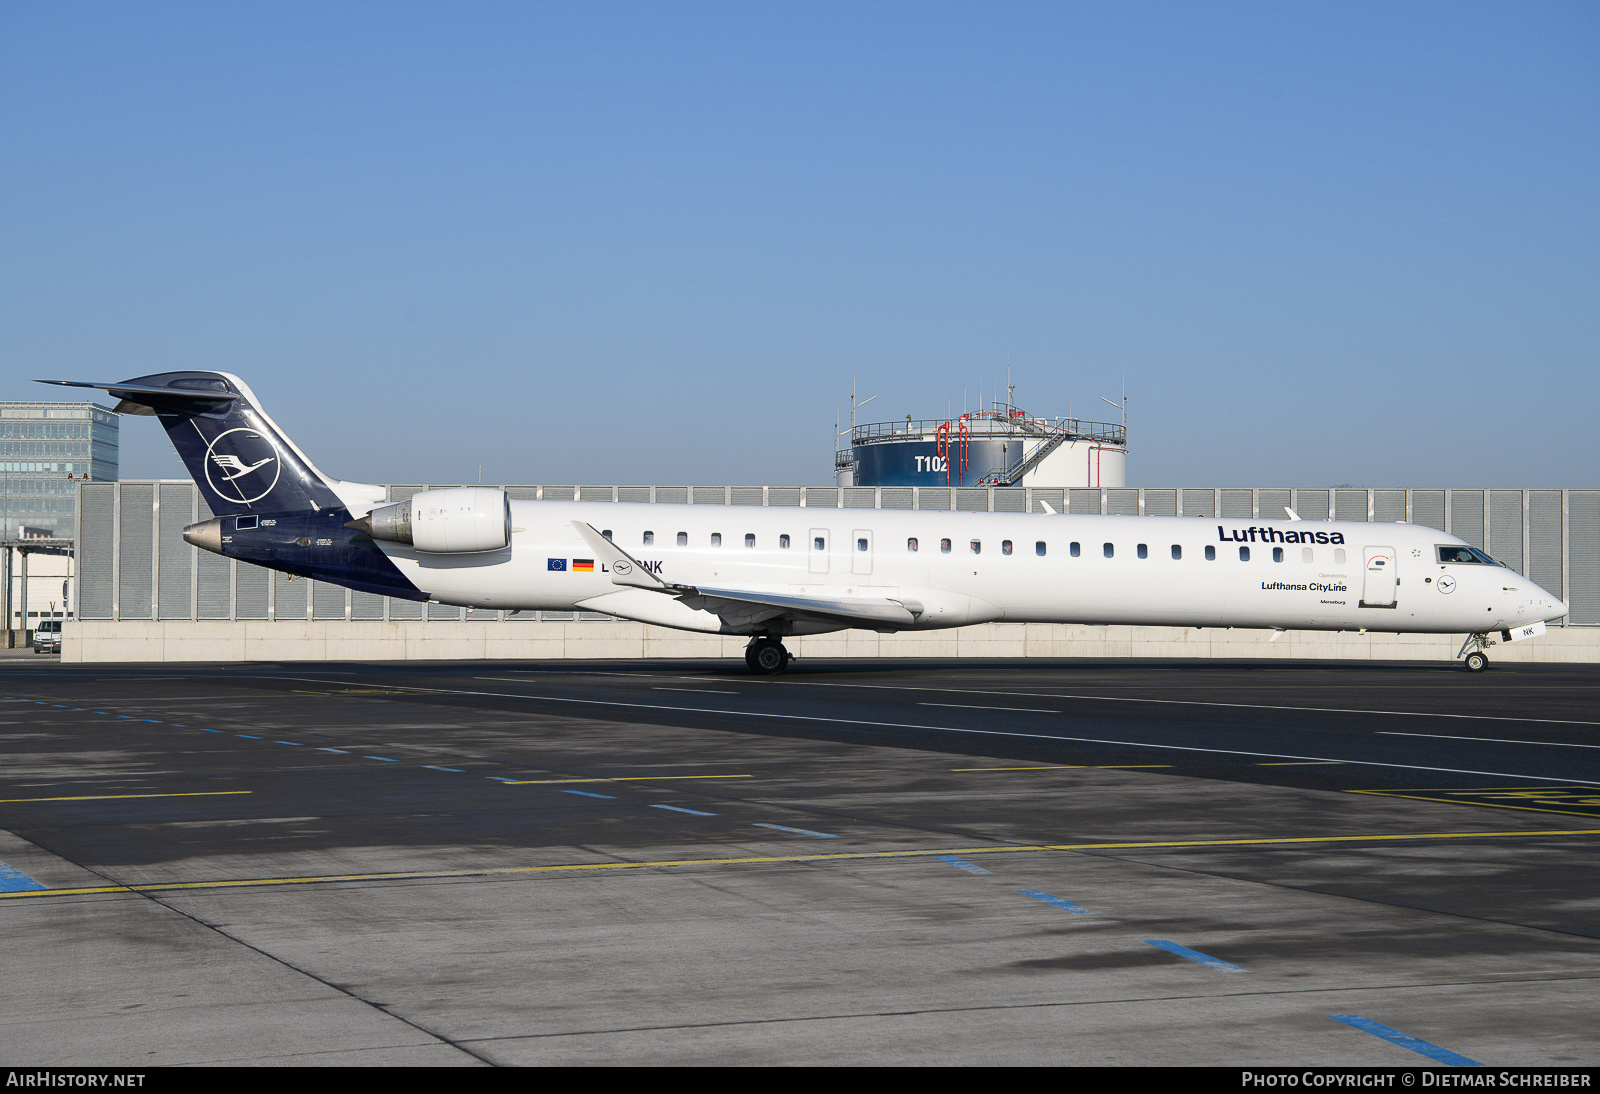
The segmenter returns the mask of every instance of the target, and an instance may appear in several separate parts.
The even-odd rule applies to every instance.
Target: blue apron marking
[[[1217,971],[1232,973],[1246,973],[1247,969],[1185,947],[1171,941],[1159,940],[1146,940],[1146,944],[1162,949],[1191,961],[1204,965]]]
[[[1487,1066],[1470,1059],[1359,1015],[1350,1014],[1336,1015],[1328,1016],[1337,1021],[1447,1065],[1467,1067]]]
[[[363,758],[373,759],[384,762],[397,762],[396,760],[379,756],[367,756]]]
[[[1018,890],[1020,894],[1065,910],[1078,915],[1088,915],[1097,914],[1090,909],[1045,892],[1030,890]]]
[[[235,736],[247,739],[257,739],[255,740],[263,739],[258,736],[249,735],[245,734],[234,734]]]
[[[687,808],[661,804],[656,804],[649,807],[699,816],[715,816],[716,814]]]
[[[7,865],[0,863],[0,892],[18,892],[44,890],[45,886]]]
[[[427,769],[458,773],[462,773],[462,769],[452,769],[445,767],[430,765],[422,765]]]
[[[273,742],[279,744],[297,747],[299,747],[299,744],[295,742],[281,741],[282,740]]]
[[[977,875],[992,875],[992,872],[952,855],[935,856],[940,860],[955,866],[969,873]]]
[[[836,835],[830,834],[770,823],[757,822],[754,826],[757,826],[792,833],[824,838],[840,838]]]
[[[563,790],[561,792],[573,795],[604,799],[614,799],[615,796],[601,794],[577,790]]]

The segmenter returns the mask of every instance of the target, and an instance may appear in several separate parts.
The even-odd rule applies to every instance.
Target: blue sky
[[[244,375],[276,418],[330,474],[373,481],[484,481],[827,483],[834,418],[857,379],[870,418],[937,417],[1001,386],[1009,363],[1019,403],[1038,413],[1098,417],[1127,376],[1133,485],[1600,485],[1594,425],[1600,375],[1600,6],[1579,3],[1211,4],[40,4],[0,3],[0,398],[50,397],[28,377],[116,379],[172,368],[216,368]],[[124,419],[124,476],[182,475],[153,421]]]

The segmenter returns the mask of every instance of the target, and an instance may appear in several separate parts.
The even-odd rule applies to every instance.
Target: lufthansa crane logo
[[[278,451],[270,439],[254,429],[240,427],[224,431],[208,444],[205,460],[207,482],[219,497],[242,504],[251,504],[264,498],[276,486],[281,473],[281,464]]]

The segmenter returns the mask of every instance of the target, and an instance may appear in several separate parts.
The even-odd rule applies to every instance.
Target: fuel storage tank
[[[851,446],[836,451],[835,474],[839,486],[916,486],[1119,487],[1124,485],[1127,453],[1125,424],[1035,417],[1015,406],[996,402],[989,411],[979,411],[944,420],[905,420],[858,425],[851,430]]]

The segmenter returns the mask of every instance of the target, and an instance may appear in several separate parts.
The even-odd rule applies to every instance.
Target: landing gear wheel
[[[761,675],[776,675],[785,671],[789,660],[789,653],[779,640],[766,637],[755,639],[747,648],[745,656],[747,665],[753,673]]]
[[[1468,654],[1465,659],[1465,666],[1470,673],[1481,673],[1487,669],[1489,661],[1485,653],[1477,650]]]

